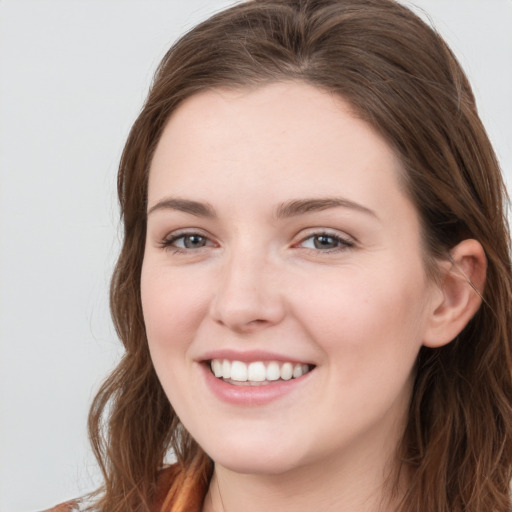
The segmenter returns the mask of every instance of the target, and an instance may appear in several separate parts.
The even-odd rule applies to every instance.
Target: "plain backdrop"
[[[115,190],[116,169],[124,140],[141,106],[157,63],[177,36],[213,12],[233,2],[214,0],[0,0],[0,512],[28,512],[42,509],[91,490],[101,481],[88,445],[85,420],[93,393],[121,353],[111,324],[108,309],[108,283],[119,245],[118,211]],[[512,184],[512,0],[415,0],[415,5],[423,8],[457,54],[472,81],[482,117],[495,146],[508,181]]]

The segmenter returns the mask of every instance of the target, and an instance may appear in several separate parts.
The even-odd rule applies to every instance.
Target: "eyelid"
[[[196,252],[206,247],[210,247],[216,245],[211,236],[198,228],[186,228],[174,231],[167,234],[157,243],[162,249],[171,250],[175,252]],[[178,240],[189,236],[199,236],[204,238],[208,243],[204,246],[193,249],[187,248],[183,248],[172,245],[174,243]]]
[[[166,234],[157,244],[163,249],[171,249],[178,253],[193,252],[197,252],[206,247],[215,247],[217,244],[210,235],[200,228],[183,228]],[[314,237],[325,236],[330,237],[340,243],[337,247],[329,249],[310,248],[302,247],[304,249],[320,253],[325,253],[342,251],[350,248],[356,245],[357,241],[351,236],[340,232],[331,228],[310,228],[306,233],[302,233],[298,241],[292,244],[292,248],[302,248],[299,246],[309,239]],[[194,235],[202,237],[206,240],[205,246],[194,248],[184,248],[173,245],[179,239]]]
[[[307,234],[302,235],[298,242],[294,243],[292,247],[298,247],[309,239],[320,236],[325,236],[333,238],[341,244],[337,247],[323,250],[322,249],[302,247],[305,249],[320,253],[338,252],[352,248],[357,244],[356,240],[351,236],[333,229],[327,228],[311,228]]]

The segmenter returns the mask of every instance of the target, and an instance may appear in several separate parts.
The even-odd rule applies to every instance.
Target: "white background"
[[[92,489],[100,481],[88,445],[85,426],[88,407],[95,390],[120,353],[108,312],[108,282],[119,244],[115,180],[117,164],[125,138],[141,106],[156,65],[174,39],[210,13],[230,3],[226,0],[102,0],[0,0],[0,512],[28,512],[42,509]],[[418,0],[414,2],[428,11],[438,29],[455,49],[473,84],[481,113],[508,179],[512,184],[512,0]]]

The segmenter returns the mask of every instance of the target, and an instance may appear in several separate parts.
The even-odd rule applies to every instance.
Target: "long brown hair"
[[[183,100],[201,91],[217,87],[245,87],[280,81],[302,81],[345,98],[360,116],[378,130],[398,154],[406,171],[404,182],[422,220],[427,270],[432,270],[435,259],[446,257],[450,248],[467,237],[480,241],[488,259],[487,280],[481,308],[460,335],[444,348],[421,348],[407,426],[399,451],[402,462],[410,468],[409,490],[403,500],[403,511],[462,512],[503,512],[510,509],[509,484],[512,477],[511,282],[510,240],[506,218],[506,194],[497,159],[478,116],[475,101],[464,72],[441,37],[409,10],[393,0],[254,0],[235,5],[204,22],[182,37],[168,52],[159,66],[146,102],[128,137],[119,168],[118,191],[125,236],[111,285],[111,312],[126,354],[95,397],[89,417],[90,437],[106,481],[98,506],[102,512],[148,511],[155,497],[157,476],[166,455],[172,449],[182,470],[171,491],[179,498],[189,487],[182,482],[208,481],[212,468],[210,460],[180,424],[156,377],[149,355],[140,299],[140,278],[145,240],[148,170],[154,150],[168,118]]]

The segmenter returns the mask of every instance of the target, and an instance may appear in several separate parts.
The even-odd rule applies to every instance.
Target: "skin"
[[[248,90],[216,90],[203,92],[185,101],[171,117],[156,148],[149,175],[147,239],[141,278],[143,309],[150,351],[159,379],[182,423],[215,462],[214,478],[203,510],[376,511],[386,497],[386,478],[396,463],[395,452],[403,430],[412,385],[414,363],[421,346],[446,344],[473,313],[457,316],[459,323],[447,321],[446,290],[426,278],[418,214],[400,185],[401,164],[387,143],[367,124],[353,115],[347,102],[302,83],[281,83]],[[217,349],[273,351],[291,360],[316,365],[313,371],[284,396],[263,405],[234,405],[218,399],[205,382],[204,354]],[[345,204],[275,216],[280,206],[294,200],[342,198]],[[203,203],[214,216],[205,216],[197,209],[183,211],[183,203],[169,202],[170,198]],[[460,263],[471,273],[476,245],[461,251]],[[440,282],[459,283],[454,277]],[[343,240],[320,238],[322,234]],[[182,238],[189,233],[201,238]]]

